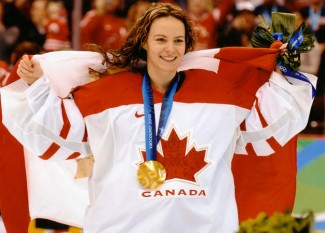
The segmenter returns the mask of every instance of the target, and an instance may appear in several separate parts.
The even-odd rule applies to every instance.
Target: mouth
[[[177,60],[176,59],[178,58],[176,57],[169,57],[171,56],[167,57],[163,57],[161,56],[159,57],[165,61],[170,62]]]

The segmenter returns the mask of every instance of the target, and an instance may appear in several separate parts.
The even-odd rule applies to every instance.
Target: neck
[[[150,78],[152,86],[155,89],[162,93],[165,93],[170,83],[174,77],[176,73],[176,71],[174,72],[162,73],[150,72],[149,68],[148,70],[148,74]]]
[[[162,93],[165,93],[168,87],[169,83],[165,85],[164,83],[164,85],[157,83],[152,80],[151,81],[152,88],[157,90],[158,91]]]

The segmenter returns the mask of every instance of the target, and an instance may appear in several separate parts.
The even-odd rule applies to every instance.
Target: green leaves
[[[283,35],[283,41],[284,43],[288,42],[294,33],[295,21],[295,14],[284,13],[276,12],[272,12],[272,26],[271,33],[281,32]]]
[[[299,26],[303,29],[302,30],[304,37],[302,44],[298,47],[297,52],[300,53],[305,53],[311,51],[314,47],[315,37],[310,26],[305,22],[304,22]]]
[[[302,217],[298,218],[293,217],[290,213],[281,213],[276,212],[272,216],[268,216],[264,213],[260,213],[255,219],[249,219],[245,221],[240,223],[240,225],[238,233],[289,233],[287,232],[294,233],[312,233],[314,221],[314,217],[312,212],[308,212],[308,214]]]
[[[253,47],[261,48],[269,48],[271,45],[275,40],[269,30],[261,26],[257,26],[254,31],[251,39],[251,43]]]

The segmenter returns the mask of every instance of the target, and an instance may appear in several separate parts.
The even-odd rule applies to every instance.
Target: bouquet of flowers
[[[240,227],[238,233],[312,233],[313,231],[314,217],[311,211],[304,216],[300,217],[294,217],[289,213],[275,213],[271,216],[267,216],[265,213],[261,213],[254,219],[250,219],[240,223]]]
[[[299,53],[305,53],[311,51],[314,47],[315,37],[310,26],[304,22],[295,30],[295,15],[287,13],[273,12],[272,15],[272,25],[266,24],[260,15],[260,21],[258,25],[254,31],[251,39],[251,43],[253,47],[260,47],[269,48],[272,43],[276,40],[280,40],[284,43],[287,43],[287,51],[283,54],[278,55],[276,62],[278,64],[280,63],[284,66],[289,67],[291,71],[296,72],[300,66],[300,60]]]

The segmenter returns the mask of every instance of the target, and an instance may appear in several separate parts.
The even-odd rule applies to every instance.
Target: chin
[[[176,72],[178,67],[179,66],[175,67],[174,67],[170,69],[161,69],[164,70],[166,72],[171,73]]]
[[[169,64],[168,63],[168,67],[166,64],[165,69],[171,71],[176,71],[180,64],[178,61],[177,63]]]

